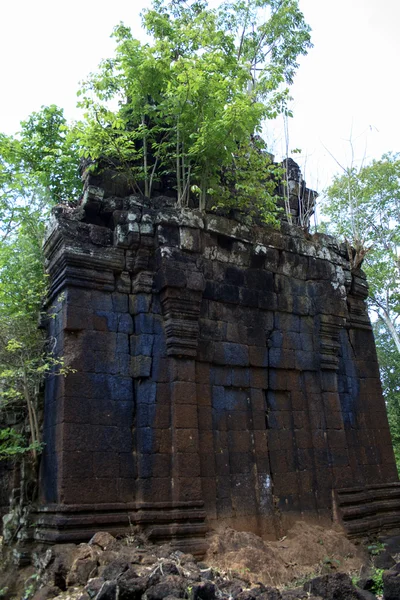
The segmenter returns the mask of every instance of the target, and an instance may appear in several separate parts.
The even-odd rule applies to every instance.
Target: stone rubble
[[[39,549],[32,555],[36,574],[30,579],[35,582],[34,589],[29,588],[30,594],[18,595],[12,588],[7,592],[0,572],[1,599],[8,600],[17,598],[33,600],[200,600],[376,600],[376,596],[370,591],[372,579],[366,578],[360,580],[360,587],[354,586],[348,574],[334,571],[310,579],[298,587],[282,587],[278,588],[255,581],[251,573],[240,573],[233,571],[220,571],[188,554],[173,549],[170,544],[158,545],[149,544],[142,535],[134,535],[118,540],[106,532],[99,532],[89,542],[77,546],[68,544]],[[383,600],[398,600],[400,596],[400,562],[383,573],[384,591]]]

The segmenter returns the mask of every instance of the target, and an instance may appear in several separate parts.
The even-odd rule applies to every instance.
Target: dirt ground
[[[261,582],[267,585],[277,586],[298,584],[312,576],[339,571],[355,575],[359,574],[362,565],[368,563],[368,554],[360,547],[348,540],[340,527],[329,529],[299,521],[289,531],[280,541],[264,541],[255,534],[235,531],[229,528],[212,536],[205,561],[209,565],[248,580],[252,583]]]

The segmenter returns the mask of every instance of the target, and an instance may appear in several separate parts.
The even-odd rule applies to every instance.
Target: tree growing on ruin
[[[24,404],[29,434],[25,444],[35,461],[40,442],[37,414],[40,404],[38,392],[43,375],[55,366],[60,373],[64,366],[52,362],[36,325],[46,285],[41,246],[51,207],[58,203],[75,201],[80,195],[79,154],[100,163],[104,161],[126,176],[137,193],[150,197],[160,182],[175,188],[178,206],[187,206],[190,198],[197,198],[200,209],[205,209],[206,199],[213,197],[214,205],[254,209],[270,222],[275,222],[275,191],[280,169],[273,165],[259,134],[263,120],[274,117],[287,106],[288,89],[297,69],[297,58],[310,49],[310,30],[295,0],[226,0],[216,9],[210,9],[206,1],[154,0],[151,8],[143,12],[143,26],[151,41],[142,44],[134,38],[129,28],[121,24],[115,28],[116,51],[113,58],[103,61],[98,71],[90,76],[80,92],[80,102],[86,113],[83,121],[71,128],[67,125],[62,110],[55,106],[44,107],[21,124],[21,130],[14,136],[0,135],[0,381],[1,407]],[[0,456],[22,448],[18,438],[12,432],[0,441]]]
[[[176,189],[178,206],[187,206],[190,197],[197,196],[199,208],[205,209],[207,197],[213,196],[215,205],[233,205],[238,208],[253,206],[262,212],[265,220],[274,221],[277,168],[273,164],[259,135],[263,121],[275,117],[286,108],[288,89],[298,66],[296,59],[311,47],[310,30],[295,0],[227,0],[215,9],[210,9],[206,1],[154,0],[151,8],[143,12],[142,21],[145,31],[151,38],[151,42],[141,43],[133,37],[131,30],[122,24],[116,27],[113,34],[117,43],[115,56],[102,62],[98,71],[88,78],[81,90],[81,105],[85,111],[85,119],[78,127],[82,155],[97,160],[105,157],[110,165],[124,173],[137,193],[151,197],[157,184],[167,178]]]

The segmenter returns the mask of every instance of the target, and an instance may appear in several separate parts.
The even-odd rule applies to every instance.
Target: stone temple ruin
[[[172,199],[163,195],[150,201],[131,195],[123,181],[105,170],[101,176],[86,174],[83,199],[77,209],[57,208],[44,245],[51,286],[47,327],[58,351],[76,371],[65,378],[55,376],[47,381],[45,399],[44,448],[40,478],[40,504],[35,519],[36,539],[53,542],[86,540],[99,529],[119,534],[138,524],[154,541],[173,539],[178,546],[201,554],[207,529],[225,525],[271,537],[279,536],[298,518],[322,521],[342,520],[349,534],[358,535],[398,524],[400,491],[382,392],[372,330],[366,309],[367,285],[362,271],[351,272],[346,248],[325,235],[309,235],[303,228],[283,222],[280,231],[266,226],[252,226],[215,214],[175,208]],[[289,173],[293,219],[299,219],[299,201],[314,194],[304,187],[292,163]]]

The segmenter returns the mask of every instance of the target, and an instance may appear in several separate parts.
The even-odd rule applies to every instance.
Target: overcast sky
[[[289,123],[289,148],[302,148],[302,154],[294,158],[303,166],[308,184],[321,191],[339,169],[329,152],[343,165],[348,165],[350,158],[348,139],[353,136],[355,158],[361,160],[365,152],[367,160],[380,157],[384,152],[400,150],[400,120],[398,116],[400,40],[398,29],[400,21],[400,0],[300,0],[300,6],[313,30],[312,37],[314,48],[303,58],[292,89],[294,117]],[[112,55],[113,43],[109,36],[114,25],[121,21],[131,26],[136,37],[141,36],[139,12],[150,2],[143,0],[114,0],[103,5],[97,0],[57,0],[15,0],[3,3],[0,13],[1,92],[0,97],[0,131],[14,133],[23,119],[43,105],[56,104],[63,107],[68,119],[77,118],[76,93],[80,81],[95,69],[101,59]],[[282,118],[275,125],[267,124],[267,137],[279,159],[285,147]]]

